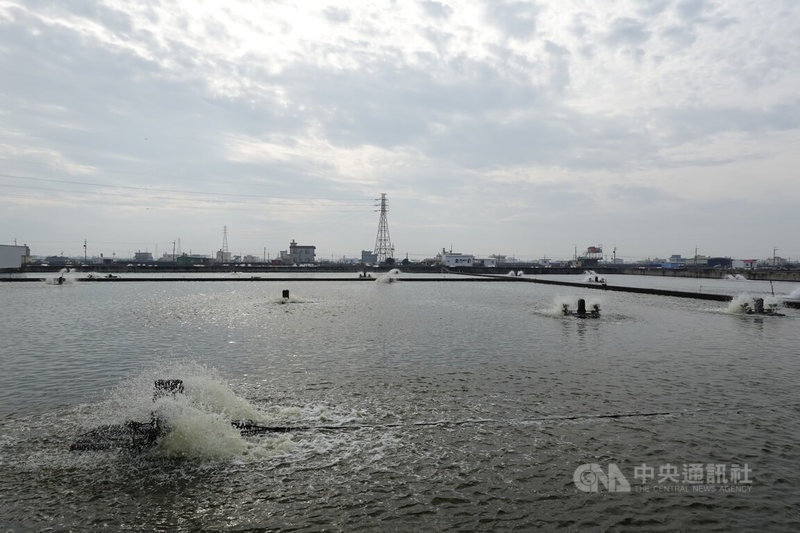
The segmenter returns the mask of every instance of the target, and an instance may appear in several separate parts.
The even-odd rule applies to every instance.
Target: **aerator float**
[[[570,309],[568,304],[562,304],[562,312],[564,316],[573,316],[579,318],[600,318],[600,309],[599,304],[593,304],[590,311],[587,312],[585,299],[579,299],[577,305],[577,310],[574,311]]]
[[[123,424],[113,425],[103,425],[81,435],[70,447],[70,451],[94,451],[118,449],[140,453],[155,446],[170,430],[169,423],[153,411],[148,422],[127,421]],[[243,437],[269,433],[283,433],[311,429],[304,427],[272,426],[265,426],[251,420],[235,420],[230,422],[234,428],[239,430]],[[183,380],[177,379],[159,379],[154,382],[153,402],[165,397],[175,397],[184,392]]]

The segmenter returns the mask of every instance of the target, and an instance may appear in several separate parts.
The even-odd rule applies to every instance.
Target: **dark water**
[[[511,283],[402,283],[309,282],[72,284],[60,287],[23,284],[0,284],[0,354],[0,529],[5,530],[244,530],[534,530],[791,530],[800,527],[797,474],[800,401],[797,391],[800,312],[785,309],[786,317],[746,317],[721,303]],[[184,378],[187,396],[164,408],[174,433],[143,455],[120,451],[71,453],[68,446],[79,434],[99,424],[146,418],[152,409],[152,381],[158,377]],[[578,490],[572,474],[586,463],[616,465],[630,483],[630,492],[612,492],[600,482],[595,493]],[[252,417],[271,425],[348,427],[242,438],[228,426],[229,418]],[[574,303],[580,296],[600,303],[603,315],[598,321],[559,317],[559,302]],[[652,478],[636,477],[637,468],[654,469]],[[278,296],[289,288],[294,299],[285,305]],[[672,467],[676,477],[658,481]],[[730,479],[746,467],[745,480]],[[726,481],[712,472],[721,467]]]

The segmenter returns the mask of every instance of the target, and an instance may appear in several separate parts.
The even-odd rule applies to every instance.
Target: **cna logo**
[[[608,492],[630,492],[631,488],[629,483],[616,464],[610,463],[606,472],[599,464],[593,463],[580,465],[575,471],[573,475],[573,481],[578,490],[585,492],[600,492],[600,486],[604,487]]]

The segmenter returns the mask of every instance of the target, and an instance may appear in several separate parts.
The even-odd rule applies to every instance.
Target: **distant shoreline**
[[[218,265],[191,266],[156,263],[146,265],[131,265],[125,264],[77,266],[69,267],[70,271],[80,274],[96,273],[102,276],[126,273],[147,274],[166,276],[173,274],[188,274],[238,273],[245,276],[288,274],[364,273],[381,274],[397,267],[403,273],[424,273],[431,274],[448,273],[468,275],[507,275],[510,271],[521,272],[526,275],[580,275],[589,269],[601,275],[634,275],[691,278],[723,279],[730,275],[740,275],[749,280],[800,282],[800,269],[785,270],[773,269],[734,269],[698,267],[677,269],[633,266],[597,266],[549,268],[527,264],[510,264],[497,267],[477,267],[447,268],[417,264],[374,267],[365,267],[358,265],[317,266],[313,267],[267,266],[256,264],[248,266]],[[4,276],[18,274],[59,273],[65,266],[28,266],[21,269],[6,269],[0,271],[0,279],[9,280]]]

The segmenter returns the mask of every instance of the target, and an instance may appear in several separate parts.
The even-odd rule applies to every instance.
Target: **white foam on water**
[[[51,278],[45,278],[45,284],[48,285],[58,286],[71,285],[77,283],[77,281],[71,277],[61,276]],[[59,278],[61,280],[59,283]]]
[[[382,275],[377,277],[376,280],[377,283],[391,283],[397,281],[397,277],[401,274],[400,270],[395,268]]]
[[[230,421],[245,419],[263,423],[265,417],[257,408],[245,399],[236,395],[225,383],[216,371],[194,362],[180,362],[159,365],[143,372],[118,386],[106,401],[92,407],[84,423],[88,430],[103,424],[124,424],[129,421],[148,423],[155,417],[167,432],[149,453],[172,458],[212,459],[256,459],[286,453],[294,444],[285,433],[278,438],[264,437],[245,439]],[[158,379],[179,379],[183,381],[184,394],[166,395],[153,400],[154,381]]]
[[[747,309],[753,310],[755,297],[745,293],[740,293],[732,298],[725,309],[724,312],[731,314],[746,314]],[[764,301],[764,308],[767,309],[771,308],[775,309],[781,306],[781,300],[777,297],[769,295],[761,296]]]
[[[263,438],[248,440],[242,437],[239,431],[231,425],[231,419],[219,413],[213,413],[186,402],[175,401],[170,399],[162,402],[157,411],[158,415],[169,429],[167,433],[158,443],[154,453],[171,458],[214,459],[244,459],[248,457],[258,459],[286,452],[294,445],[286,435],[276,438]]]
[[[183,379],[184,385],[184,395],[193,403],[203,407],[206,411],[226,416],[229,420],[242,419],[260,420],[262,416],[256,408],[246,400],[236,395],[222,381],[206,376],[191,375]]]
[[[576,296],[572,296],[556,295],[548,307],[540,311],[540,313],[547,316],[560,317],[564,317],[563,306],[567,305],[570,311],[577,311],[578,300],[582,297]],[[600,308],[602,318],[605,305],[603,298],[597,295],[593,295],[588,297],[583,297],[586,303],[587,313],[591,311],[593,306],[597,304]]]
[[[752,305],[752,297],[744,293],[740,293],[742,294],[735,295],[728,304],[727,308],[725,310],[726,313],[735,314],[744,314],[746,310],[745,305]]]
[[[273,298],[272,302],[276,304],[286,304],[305,303],[307,300],[294,296],[290,296],[289,298],[279,297]]]
[[[584,271],[583,276],[584,276],[583,283],[604,283],[606,280],[606,278],[597,274],[594,270],[587,270],[589,271]]]

